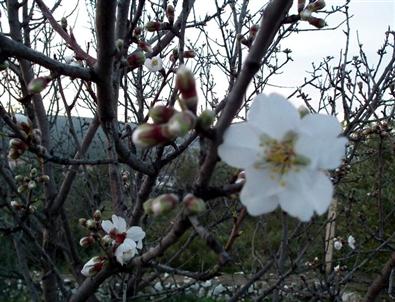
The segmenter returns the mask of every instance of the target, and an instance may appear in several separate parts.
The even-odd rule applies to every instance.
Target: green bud
[[[197,120],[197,124],[201,129],[205,130],[209,129],[214,122],[215,118],[215,112],[211,110],[204,110],[199,116]]]

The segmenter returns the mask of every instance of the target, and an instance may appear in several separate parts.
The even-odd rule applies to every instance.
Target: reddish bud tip
[[[149,114],[149,115],[155,124],[162,124],[168,122],[172,116],[176,113],[176,110],[172,107],[170,107],[162,105],[158,105],[150,109]]]

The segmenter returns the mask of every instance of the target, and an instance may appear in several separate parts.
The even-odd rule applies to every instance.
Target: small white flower
[[[347,242],[348,242],[349,247],[354,250],[355,249],[355,245],[356,241],[354,237],[351,235],[349,235],[348,238]]]
[[[340,272],[340,265],[338,265],[334,267],[334,272],[336,273]]]
[[[335,240],[334,243],[334,248],[337,250],[341,250],[341,249],[343,245],[341,241],[339,240]]]
[[[148,71],[155,72],[161,70],[163,65],[162,62],[161,58],[158,56],[154,56],[156,57],[148,58],[146,59],[144,65],[150,70]]]
[[[336,168],[340,163],[345,151],[346,139],[337,137],[341,132],[341,126],[335,117],[318,114],[310,114],[301,119],[296,108],[289,103],[285,98],[277,94],[272,94],[268,96],[259,95],[255,98],[248,115],[248,121],[231,125],[224,135],[224,143],[218,147],[218,152],[222,160],[235,167],[245,170],[246,180],[240,195],[241,202],[245,205],[249,213],[255,216],[270,212],[279,206],[290,215],[298,218],[303,221],[308,221],[316,211],[320,216],[326,211],[331,201],[333,192],[333,185],[323,170]]]
[[[308,10],[309,9],[304,9],[304,10],[300,12],[300,16],[301,20],[305,21],[309,19],[307,18],[310,18],[312,14],[312,11]]]
[[[118,262],[122,265],[126,263],[138,253],[137,249],[143,248],[142,241],[145,237],[145,232],[141,228],[137,226],[133,226],[128,229],[124,218],[112,214],[112,221],[108,220],[104,220],[101,225],[103,229],[114,241],[117,246],[115,252],[115,256]]]

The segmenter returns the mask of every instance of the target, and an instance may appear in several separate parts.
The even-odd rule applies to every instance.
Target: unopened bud
[[[37,145],[40,145],[42,140],[42,137],[41,130],[38,129],[38,128],[34,128],[36,129],[33,129],[31,134],[32,140],[33,143]]]
[[[152,207],[152,205],[154,198],[152,198],[148,199],[148,200],[144,202],[143,207],[145,213],[149,215],[149,214],[153,214]]]
[[[205,202],[202,199],[198,198],[192,194],[188,194],[184,197],[183,202],[188,212],[188,213],[193,215],[196,214],[203,212],[206,208]]]
[[[101,220],[102,214],[100,210],[96,210],[93,215],[93,218],[97,221]]]
[[[133,36],[138,37],[140,36],[142,32],[142,28],[140,27],[136,27],[133,32]]]
[[[37,209],[34,205],[30,205],[29,208],[29,213],[31,214],[35,213]]]
[[[79,221],[78,220],[80,226],[86,227],[87,225],[87,219],[85,218],[80,218]]]
[[[103,269],[105,261],[104,262],[105,258],[98,256],[97,256],[91,259],[86,263],[80,273],[86,277],[91,277],[95,275]]]
[[[146,57],[143,51],[136,51],[127,57],[127,59],[128,65],[133,69],[141,66],[144,65],[146,58]]]
[[[177,70],[176,81],[176,85],[180,92],[182,97],[182,105],[184,106],[193,113],[196,113],[197,103],[197,96],[196,85],[194,77],[191,71],[184,66],[182,66]]]
[[[30,95],[31,94],[36,94],[41,92],[46,88],[48,84],[51,80],[51,77],[47,76],[43,76],[45,77],[38,77],[29,82],[27,89]]]
[[[161,215],[166,213],[173,209],[177,204],[179,200],[177,195],[173,194],[164,194],[159,196],[152,200],[151,208],[154,215],[155,216]]]
[[[188,110],[185,111],[176,113],[172,117],[167,124],[169,133],[173,136],[181,137],[187,134],[189,130],[193,129],[195,125],[196,122],[196,118],[194,114]]]
[[[311,16],[312,17],[309,17],[307,21],[312,25],[315,26],[315,27],[320,29],[328,25],[326,24],[325,20]]]
[[[5,70],[9,68],[9,62],[6,60],[4,60],[4,61],[0,63],[0,71],[1,71]]]
[[[86,227],[90,230],[95,230],[97,229],[97,225],[96,221],[92,219],[88,219],[86,222]]]
[[[24,184],[20,186],[17,188],[18,193],[22,193],[26,191],[28,187],[26,186],[28,185]]]
[[[148,32],[152,32],[159,31],[161,28],[161,22],[155,21],[150,21],[145,24],[145,27]]]
[[[259,29],[259,25],[252,25],[250,28],[250,36],[254,38],[255,38],[257,33]]]
[[[311,10],[309,11],[315,12],[322,9],[326,6],[326,4],[324,0],[316,0],[315,2],[309,3],[306,7],[306,9]]]
[[[36,168],[32,168],[30,172],[30,177],[36,177],[38,173],[37,169]]]
[[[62,17],[60,23],[63,30],[67,32],[67,28],[68,24],[67,19],[64,17]]]
[[[106,235],[101,238],[101,242],[103,246],[108,247],[112,245],[114,241],[111,237],[110,235]]]
[[[194,51],[192,50],[187,50],[183,52],[183,57],[186,58],[194,58],[196,55]]]
[[[170,5],[169,4],[166,8],[166,16],[170,24],[174,23],[175,15],[175,11],[174,6]]]
[[[151,45],[148,43],[142,40],[138,41],[138,47],[144,51],[147,52],[151,53],[153,51]]]
[[[23,205],[17,201],[14,200],[10,202],[10,206],[14,209],[16,210],[20,210],[24,208],[24,205]]]
[[[118,52],[121,52],[123,50],[124,44],[124,40],[122,39],[117,39],[115,42],[115,46]]]
[[[149,114],[149,115],[155,124],[162,124],[168,122],[171,117],[173,116],[176,111],[173,107],[166,106],[162,105],[158,105],[150,109]]]
[[[305,6],[305,0],[298,0],[298,11],[300,14],[301,10],[302,12]]]
[[[250,46],[250,42],[241,34],[238,34],[236,37],[237,41],[240,43],[245,45],[249,47]]]
[[[29,189],[31,190],[37,187],[37,185],[35,181],[34,180],[30,180],[32,181],[29,181],[28,186]]]
[[[16,175],[15,177],[15,181],[18,182],[22,182],[24,178],[24,176],[22,175]]]
[[[137,146],[144,148],[152,147],[161,144],[169,142],[173,138],[168,131],[166,125],[144,124],[134,130],[132,137],[133,143]]]
[[[93,245],[95,241],[94,237],[92,236],[85,236],[87,237],[82,237],[79,242],[80,246],[85,248]]]
[[[51,178],[47,175],[42,175],[37,178],[37,179],[39,182],[48,183],[50,179]]]
[[[32,125],[33,125],[30,119],[26,116],[22,114],[15,114],[14,117],[15,122],[17,126],[20,130],[22,130],[27,134],[31,131]]]
[[[25,144],[21,139],[17,138],[14,138],[9,141],[9,147],[12,148],[22,149]]]
[[[198,127],[204,130],[205,130],[209,129],[214,122],[215,118],[215,112],[211,110],[204,110],[199,116],[197,120],[197,123]]]
[[[301,20],[305,21],[309,21],[308,20],[311,16],[312,15],[312,11],[307,9],[302,10],[299,14],[301,19]]]

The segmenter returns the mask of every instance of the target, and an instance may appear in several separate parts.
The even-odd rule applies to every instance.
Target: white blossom
[[[268,96],[258,94],[250,109],[247,122],[233,124],[225,131],[223,144],[219,146],[218,152],[222,160],[233,166],[244,170],[246,175],[246,182],[240,194],[240,198],[250,214],[255,216],[270,212],[279,206],[287,213],[304,221],[308,221],[316,211],[320,216],[326,211],[331,201],[333,192],[333,185],[323,170],[336,168],[340,163],[345,151],[346,138],[338,137],[341,131],[341,126],[335,117],[321,114],[309,114],[301,118],[296,108],[289,103],[285,98],[277,94],[272,94]]]
[[[349,235],[348,238],[347,242],[348,242],[349,247],[354,250],[355,249],[355,245],[356,241],[354,237],[351,235]]]
[[[341,241],[339,240],[335,240],[334,243],[334,248],[337,250],[341,250],[341,249],[343,245]]]
[[[154,72],[161,70],[163,65],[162,62],[162,58],[161,60],[160,56],[156,56],[151,58],[148,58],[146,59],[144,64],[148,69],[149,71]]]
[[[81,269],[81,274],[87,277],[95,275],[97,273],[103,268],[104,264],[104,259],[101,257],[96,256],[96,257],[91,258],[83,267],[82,271]]]
[[[138,253],[137,249],[141,249],[143,246],[142,241],[145,237],[145,232],[141,228],[137,226],[133,226],[127,229],[127,225],[125,219],[116,215],[112,215],[112,221],[108,220],[104,220],[101,225],[104,231],[113,239],[116,246],[115,255],[118,262],[122,265],[126,263]]]

